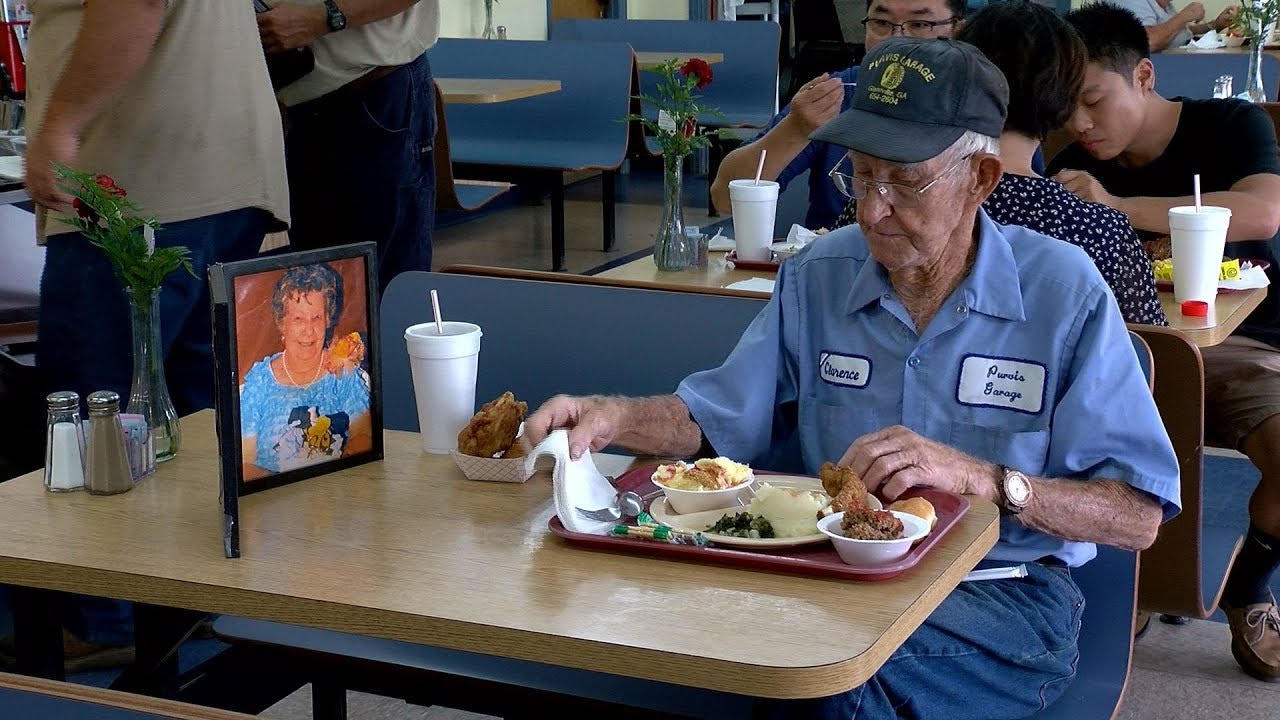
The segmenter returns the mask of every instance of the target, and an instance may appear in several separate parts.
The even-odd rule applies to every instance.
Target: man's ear
[[[974,157],[977,163],[975,178],[972,191],[976,195],[979,204],[985,201],[998,184],[1003,174],[1002,163],[998,155],[990,154],[981,154]]]
[[[1149,58],[1142,58],[1135,67],[1132,75],[1131,84],[1136,88],[1143,91],[1150,92],[1154,90],[1155,80],[1156,79],[1154,66],[1152,62]]]

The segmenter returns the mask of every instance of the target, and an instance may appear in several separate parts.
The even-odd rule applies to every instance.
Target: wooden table
[[[223,559],[213,412],[206,411],[183,420],[184,445],[180,455],[131,492],[114,497],[47,493],[37,472],[0,485],[0,583],[58,591],[83,592],[156,605],[270,620],[762,697],[791,698],[832,695],[864,683],[987,552],[999,537],[996,506],[974,496],[969,512],[916,568],[891,581],[859,583],[788,576],[582,550],[564,543],[546,530],[553,508],[547,471],[520,485],[467,481],[447,456],[424,455],[417,434],[387,432],[385,460],[249,496],[241,500],[242,559]],[[600,471],[615,474],[634,462],[630,458],[598,455]]]
[[[26,720],[37,720],[85,717],[92,710],[94,720],[250,720],[251,716],[166,700],[123,693],[92,687],[8,674],[0,673],[0,714],[7,718],[22,718]]]
[[[1160,292],[1159,296],[1167,318],[1172,327],[1181,331],[1198,347],[1207,347],[1220,344],[1238,328],[1253,310],[1266,299],[1269,287],[1219,294],[1214,305],[1212,315],[1207,317],[1189,317],[1181,314],[1180,306],[1175,300],[1172,292]]]
[[[764,271],[748,271],[732,268],[725,262],[723,253],[711,253],[707,268],[672,272],[659,271],[650,257],[644,257],[593,276],[637,287],[651,287],[655,289],[695,291],[718,294],[754,297],[769,297],[768,293],[747,290],[727,289],[727,285],[754,277],[774,279],[774,275]],[[1160,299],[1171,326],[1183,332],[1196,346],[1205,347],[1219,344],[1229,336],[1267,296],[1268,288],[1256,289],[1219,294],[1211,317],[1199,318],[1183,316],[1171,292],[1159,292]]]
[[[645,51],[636,51],[637,66],[642,70],[652,70],[666,61],[674,60],[681,65],[693,58],[699,58],[710,64],[717,64],[723,62],[724,58],[723,54],[714,52],[707,53],[685,52]]]
[[[436,77],[435,81],[445,104],[493,104],[558,92],[563,88],[560,80],[455,78],[442,78]]]

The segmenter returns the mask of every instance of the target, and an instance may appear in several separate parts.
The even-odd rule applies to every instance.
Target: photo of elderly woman
[[[367,452],[372,449],[371,395],[365,345],[369,333],[364,259],[356,258],[235,277],[237,354],[242,382],[239,389],[244,482]]]

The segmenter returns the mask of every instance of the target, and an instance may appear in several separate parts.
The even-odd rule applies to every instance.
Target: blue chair
[[[1155,90],[1165,98],[1182,97],[1193,99],[1212,98],[1214,82],[1219,76],[1228,75],[1233,77],[1233,93],[1243,92],[1248,70],[1249,58],[1246,54],[1188,53],[1154,53],[1151,58],[1155,69]],[[1269,54],[1263,54],[1263,86],[1269,99],[1274,99],[1280,87],[1280,60]]]
[[[1086,601],[1079,640],[1079,657],[1076,677],[1067,691],[1049,708],[1033,715],[1029,720],[1111,720],[1118,712],[1130,671],[1137,597],[1138,555],[1132,552],[1099,545],[1097,557],[1083,566],[1072,570],[1072,574]],[[1154,387],[1155,371],[1152,351],[1142,337],[1131,330],[1129,336],[1149,386]]]
[[[713,52],[723,54],[723,61],[712,66],[715,75],[713,83],[702,91],[702,102],[719,110],[721,116],[700,118],[701,123],[709,127],[728,128],[741,127],[756,128],[765,127],[776,112],[780,27],[774,22],[677,21],[673,20],[586,20],[566,19],[556,22],[551,31],[551,41],[582,40],[627,42],[637,51],[669,51],[674,53]],[[657,84],[654,73],[640,72],[641,92],[652,95]],[[656,109],[644,108],[645,116],[656,119]]]
[[[445,108],[441,94],[437,87],[436,98],[437,128],[433,150],[436,169],[436,210],[454,210],[471,211],[479,209],[512,188],[509,183],[458,180],[454,176]]]
[[[603,170],[603,250],[613,249],[615,236],[615,172],[625,160],[628,142],[627,123],[619,121],[630,112],[630,84],[634,69],[634,56],[624,43],[592,43],[442,39],[428,52],[434,75],[441,78],[552,79],[560,81],[561,91],[497,104],[449,104],[445,105],[451,153],[456,174],[466,178],[494,180],[531,179],[549,183],[552,197],[552,269],[565,269],[564,173],[570,171]]]

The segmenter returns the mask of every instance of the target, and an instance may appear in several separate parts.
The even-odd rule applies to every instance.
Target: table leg
[[[13,587],[14,639],[18,673],[60,681],[65,679],[62,628],[58,612],[58,594],[52,591],[29,588]]]
[[[178,692],[178,649],[189,638],[200,623],[207,617],[207,613],[135,603],[134,608],[135,642],[135,661],[111,684],[111,689],[159,697],[174,698]]]
[[[313,720],[348,720],[346,688],[341,684],[325,678],[315,678],[312,683],[312,692]]]

